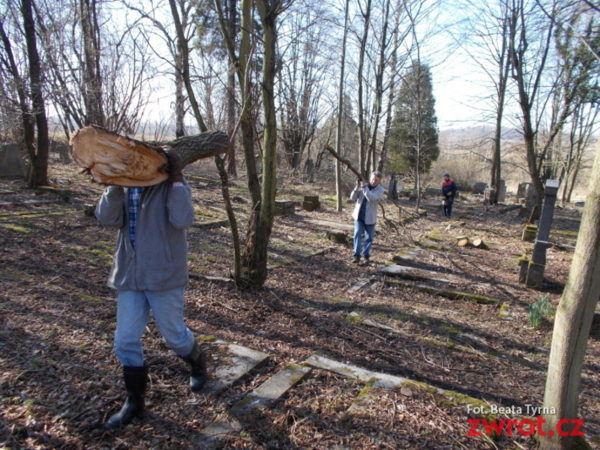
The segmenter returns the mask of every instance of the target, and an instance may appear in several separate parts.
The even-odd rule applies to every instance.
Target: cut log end
[[[476,248],[483,249],[489,249],[489,248],[485,242],[482,239],[478,238],[477,238],[472,240],[472,246]]]
[[[154,185],[164,181],[169,177],[166,171],[167,161],[166,157],[162,151],[146,144],[108,131],[96,126],[86,126],[78,131],[71,139],[72,153],[75,160],[81,167],[88,169],[95,181],[104,184],[131,187],[141,187]]]
[[[470,244],[470,240],[467,238],[459,238],[457,241],[457,246],[462,247],[468,247]]]

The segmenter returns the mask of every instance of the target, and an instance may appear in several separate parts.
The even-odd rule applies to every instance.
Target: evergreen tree
[[[435,101],[432,90],[431,73],[429,67],[414,61],[402,79],[398,94],[395,112],[390,131],[389,166],[393,172],[410,173],[415,177],[415,183],[419,174],[428,172],[432,163],[439,155],[437,121],[435,113]]]

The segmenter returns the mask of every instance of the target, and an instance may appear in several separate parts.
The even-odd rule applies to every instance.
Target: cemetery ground
[[[150,369],[146,417],[116,432],[103,432],[96,426],[119,408],[124,397],[120,369],[111,351],[115,317],[114,292],[105,285],[117,232],[99,227],[85,210],[97,200],[103,187],[92,183],[73,166],[56,164],[50,168],[57,189],[28,190],[22,181],[0,179],[0,446],[7,448],[294,448],[536,448],[535,438],[503,432],[500,436],[469,436],[468,419],[477,418],[477,407],[487,420],[528,416],[525,406],[541,407],[552,331],[552,315],[546,315],[537,328],[531,325],[528,308],[545,295],[555,308],[567,277],[581,211],[573,208],[556,209],[543,291],[531,290],[518,283],[518,258],[533,246],[521,240],[523,221],[516,210],[502,212],[502,205],[484,212],[480,199],[463,194],[456,204],[452,221],[443,220],[436,196],[424,200],[426,215],[415,216],[413,203],[401,199],[401,213],[392,203],[384,203],[387,221],[380,220],[371,264],[352,264],[350,203],[342,213],[335,213],[333,193],[323,185],[303,184],[292,178],[282,181],[277,197],[298,201],[305,195],[320,195],[321,209],[309,212],[297,206],[293,214],[276,217],[271,239],[269,277],[261,291],[240,291],[228,280],[232,264],[230,237],[216,174],[205,164],[187,168],[198,217],[189,232],[190,281],[186,296],[186,321],[208,351],[213,381],[206,393],[192,394],[187,386],[187,365],[166,348],[153,322],[145,334],[145,356]],[[580,411],[588,441],[598,449],[600,430],[600,323],[596,312],[582,376]],[[231,192],[240,223],[249,206],[243,180],[234,180]],[[456,246],[458,237],[482,238],[489,249]],[[347,232],[348,244],[333,243],[325,235],[332,230]],[[522,409],[522,414],[490,414],[490,405]],[[381,269],[394,263],[403,267],[401,277],[382,274]]]

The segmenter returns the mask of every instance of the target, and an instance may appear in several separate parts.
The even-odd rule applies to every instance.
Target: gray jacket
[[[96,207],[95,214],[101,225],[119,228],[113,263],[108,282],[109,286],[118,290],[151,291],[160,291],[183,287],[187,284],[187,249],[186,228],[193,224],[194,214],[190,187],[186,184],[172,186],[168,181],[154,186],[145,188],[142,194],[136,225],[136,249],[132,247],[129,236],[127,207],[128,197],[125,189],[117,186],[111,186],[106,189]]]
[[[351,192],[350,199],[356,202],[352,216],[355,221],[358,220],[358,216],[362,201],[366,198],[367,203],[365,213],[365,224],[368,225],[376,224],[377,218],[377,206],[378,202],[382,197],[384,193],[384,187],[380,184],[372,190],[368,188],[368,183],[364,183],[361,188],[356,188]]]

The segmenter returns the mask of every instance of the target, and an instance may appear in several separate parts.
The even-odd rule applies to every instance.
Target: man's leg
[[[355,220],[355,226],[353,246],[354,253],[353,253],[356,263],[360,259],[361,251],[361,247],[362,236],[365,230],[364,227],[364,223],[359,220]]]
[[[447,202],[447,217],[451,217],[453,202],[454,201],[451,201]]]
[[[114,349],[118,360],[124,366],[140,367],[144,365],[143,350],[141,339],[148,320],[149,306],[146,297],[143,292],[131,291],[119,291],[117,295],[117,324],[114,341]]]
[[[184,319],[184,287],[166,291],[154,292],[146,292],[150,304],[153,311],[156,323],[167,345],[178,355],[188,363],[191,367],[190,388],[195,392],[199,392],[207,380],[206,365],[206,360],[204,354],[195,340],[193,334],[185,324]]]
[[[368,260],[370,257],[370,252],[372,247],[373,241],[375,234],[375,224],[370,224],[372,225],[365,225],[365,228],[367,236],[365,242],[364,250],[363,251],[364,257]]]
[[[148,319],[148,304],[146,298],[142,292],[128,291],[119,291],[117,297],[117,325],[114,342],[114,348],[118,359],[123,366],[123,374],[127,397],[120,411],[112,415],[104,425],[104,429],[111,430],[119,428],[131,422],[134,417],[142,416],[144,409],[144,398],[147,382],[147,368],[144,364],[141,337]]]
[[[178,355],[183,357],[190,353],[194,344],[194,336],[184,323],[184,287],[164,291],[151,292],[149,291],[145,292],[151,308],[152,308],[155,321],[167,345]]]

